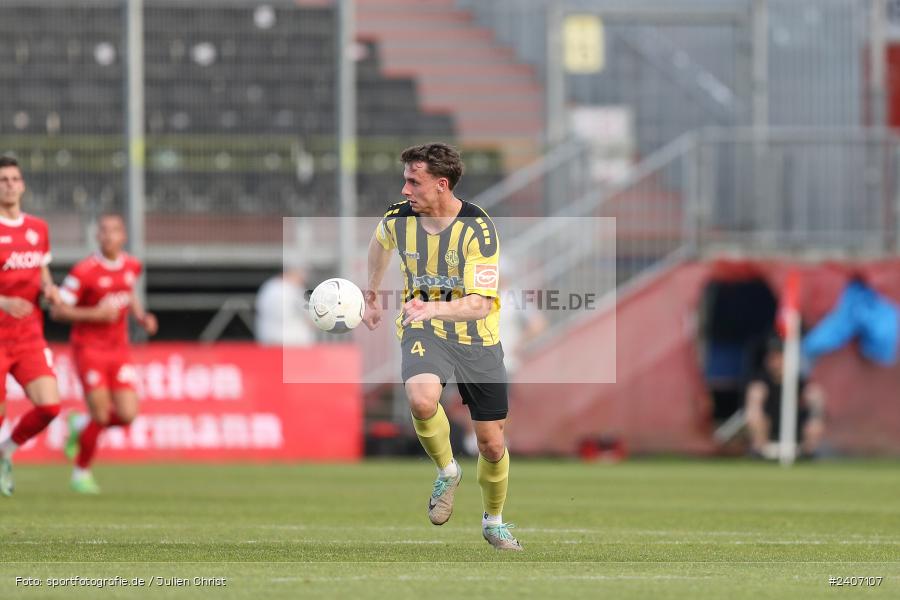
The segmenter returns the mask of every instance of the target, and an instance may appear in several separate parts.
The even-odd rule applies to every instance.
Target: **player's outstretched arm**
[[[132,294],[130,309],[131,313],[149,336],[154,336],[158,329],[158,323],[155,315],[145,310],[142,305],[138,297],[134,294]]]
[[[110,323],[114,322],[119,318],[120,310],[109,304],[101,304],[96,306],[84,307],[72,306],[60,301],[58,305],[51,306],[50,315],[53,320],[60,322],[81,322]]]
[[[391,251],[386,249],[374,235],[370,242],[368,256],[368,286],[364,293],[366,304],[366,309],[363,321],[370,330],[377,328],[381,321],[381,308],[378,302],[378,291],[391,258]]]
[[[41,293],[50,306],[56,306],[62,304],[59,289],[54,283],[48,266],[44,265],[41,269]]]
[[[418,298],[408,301],[404,306],[404,325],[414,322],[436,319],[453,322],[472,321],[485,318],[490,312],[494,299],[476,294],[471,294],[451,301],[435,301],[425,302]]]

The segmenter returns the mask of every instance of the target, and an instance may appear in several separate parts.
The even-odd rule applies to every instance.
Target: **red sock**
[[[44,430],[47,426],[60,412],[60,404],[36,406],[21,418],[11,434],[11,439],[16,445],[21,445]]]
[[[96,450],[98,438],[104,427],[93,420],[91,420],[80,433],[79,440],[79,452],[75,462],[78,467],[84,469],[89,468]]]
[[[105,427],[125,426],[128,424],[122,421],[116,413],[112,413],[110,416],[109,421]]]
[[[109,421],[105,426],[99,424],[93,420],[89,421],[88,425],[83,429],[79,437],[79,453],[76,459],[76,466],[83,469],[87,469],[90,465],[95,454],[99,436],[103,429],[110,427],[121,426],[127,426],[127,423],[121,420],[117,414],[114,413],[110,415]]]

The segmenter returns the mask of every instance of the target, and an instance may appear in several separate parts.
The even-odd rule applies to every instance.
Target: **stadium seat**
[[[145,124],[148,137],[147,212],[204,214],[335,214],[336,185],[332,159],[335,130],[335,13],[332,7],[305,7],[280,4],[260,12],[258,3],[237,1],[215,5],[208,3],[179,4],[147,2],[145,6]],[[121,206],[125,99],[122,8],[114,4],[69,5],[49,0],[36,0],[25,5],[0,7],[0,52],[11,59],[0,65],[0,84],[12,92],[0,96],[0,132],[36,136],[19,153],[43,155],[43,167],[28,169],[32,204],[44,211],[110,210]],[[404,77],[388,79],[380,73],[379,46],[370,40],[361,42],[357,69],[358,128],[361,136],[391,136],[410,140],[428,138],[453,139],[454,124],[451,116],[422,113],[415,81]],[[384,206],[398,197],[398,175],[395,168],[360,174],[360,209],[363,214],[380,214]],[[291,161],[291,144],[300,143],[314,155],[312,178],[301,182]],[[375,164],[368,149],[360,164]],[[48,136],[67,136],[53,142]]]

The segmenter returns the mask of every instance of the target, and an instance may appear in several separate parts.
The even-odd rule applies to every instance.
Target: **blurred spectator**
[[[308,315],[305,283],[305,274],[302,269],[291,267],[280,274],[269,279],[260,287],[255,304],[256,311],[255,334],[257,342],[266,345],[280,345],[301,346],[313,344],[315,340],[314,327]]]
[[[746,421],[751,437],[751,452],[756,456],[769,456],[767,449],[771,441],[777,439],[780,430],[782,383],[784,360],[782,340],[776,336],[770,339],[767,348],[762,372],[748,384],[745,397],[745,407]],[[825,411],[825,394],[820,385],[801,377],[798,393],[797,435],[800,441],[800,455],[808,457],[815,456],[821,445],[825,429],[824,415]]]
[[[521,365],[523,354],[528,345],[545,331],[547,327],[547,321],[543,313],[533,303],[525,300],[531,297],[521,287],[516,272],[508,268],[501,278],[500,290],[501,308],[499,317],[500,336],[504,354],[504,364],[511,380]]]

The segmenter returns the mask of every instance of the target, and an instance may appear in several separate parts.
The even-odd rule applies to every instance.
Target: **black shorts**
[[[770,440],[777,440],[780,436],[781,410],[780,398],[776,400],[768,400],[765,404],[764,411],[770,421]],[[796,439],[801,440],[803,436],[803,428],[812,415],[806,407],[798,407],[796,422]]]
[[[472,420],[489,421],[506,419],[508,411],[507,373],[503,363],[504,353],[500,343],[491,346],[465,345],[444,340],[425,330],[405,329],[401,343],[402,361],[402,378],[404,382],[416,375],[427,373],[437,375],[444,386],[451,377],[456,376],[457,385],[464,404],[468,406]]]

